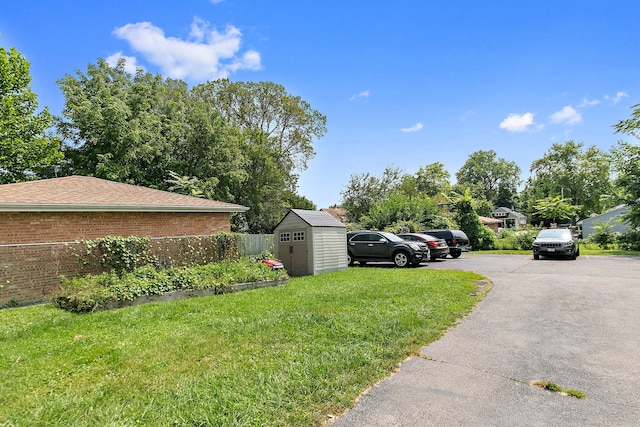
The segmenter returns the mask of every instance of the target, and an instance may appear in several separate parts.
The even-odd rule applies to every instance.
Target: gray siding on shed
[[[317,274],[346,269],[348,265],[347,250],[346,233],[344,228],[330,227],[332,228],[314,228],[313,233],[313,269],[311,274]]]

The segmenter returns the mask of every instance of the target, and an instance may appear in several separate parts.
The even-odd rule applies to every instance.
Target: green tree
[[[75,76],[68,75],[57,82],[65,96],[65,106],[56,128],[65,141],[65,153],[69,160],[69,172],[155,188],[164,188],[169,169],[181,175],[189,175],[172,163],[176,147],[185,139],[184,121],[185,99],[176,99],[169,96],[177,92],[168,92],[161,76],[139,71],[133,76],[125,71],[123,59],[115,68],[100,59],[96,65],[90,64],[86,74],[77,71]]]
[[[370,208],[366,215],[360,217],[360,224],[363,228],[381,230],[391,227],[399,223],[412,223],[424,228],[429,228],[429,226],[435,222],[438,215],[437,205],[434,204],[429,197],[423,194],[412,197],[398,190],[392,192],[386,198],[375,201]]]
[[[415,184],[418,191],[423,193],[430,197],[432,197],[442,193],[447,193],[451,188],[449,172],[444,169],[444,165],[439,162],[434,162],[423,167],[421,166],[414,176],[415,178]]]
[[[623,192],[622,201],[629,206],[629,211],[626,217],[634,228],[640,228],[640,146],[626,142],[620,141],[612,151],[614,158],[614,168],[618,173],[616,184]],[[632,107],[634,109],[630,118],[619,122],[614,127],[616,133],[622,133],[630,135],[640,139],[640,104],[637,104]]]
[[[464,187],[476,188],[483,193],[483,198],[490,202],[493,207],[505,206],[510,207],[514,205],[518,187],[522,181],[520,178],[521,170],[515,162],[508,161],[502,158],[497,158],[497,153],[493,150],[485,151],[481,150],[471,154],[465,163],[456,174],[458,184]]]
[[[629,206],[629,210],[625,218],[631,223],[633,227],[640,227],[640,146],[621,141],[612,151],[615,159],[615,169],[618,173],[616,181],[616,184],[622,191],[621,201]]]
[[[538,201],[534,206],[537,213],[537,216],[543,219],[548,226],[551,223],[557,223],[560,221],[568,221],[572,224],[576,218],[576,214],[580,207],[571,204],[570,199],[562,198],[559,195],[554,197],[547,197]]]
[[[495,233],[482,224],[476,211],[474,205],[474,201],[468,189],[464,194],[458,197],[455,202],[455,210],[454,219],[458,226],[469,238],[471,246],[477,250],[486,250],[495,248]]]
[[[38,106],[37,97],[31,90],[30,64],[14,47],[9,50],[0,47],[0,184],[5,183],[18,182],[36,178],[43,174],[62,158],[59,138],[47,135],[47,129],[52,125],[52,119],[46,106],[41,112],[36,112]]]
[[[358,223],[362,216],[366,215],[375,202],[383,200],[403,183],[404,174],[401,169],[392,166],[388,166],[384,171],[381,177],[378,177],[369,173],[351,175],[350,180],[347,186],[341,193],[342,198],[341,205],[348,213],[348,217],[350,221]]]
[[[592,213],[600,213],[608,207],[606,199],[600,197],[605,194],[612,194],[611,171],[611,159],[609,155],[592,146],[584,151],[582,143],[570,141],[563,144],[554,144],[542,158],[532,162],[530,170],[532,175],[528,180],[522,195],[527,213],[535,216],[536,212],[535,206],[538,200],[557,196],[561,199],[571,199],[574,204],[581,206],[577,213],[582,218],[586,217]]]
[[[274,152],[283,169],[292,183],[292,189],[297,183],[297,172],[305,170],[308,162],[315,154],[312,143],[314,139],[323,137],[326,132],[326,117],[316,110],[299,97],[287,93],[283,86],[270,82],[233,82],[227,79],[220,79],[197,86],[194,91],[200,99],[215,106],[229,123],[243,132],[249,132],[267,148]]]

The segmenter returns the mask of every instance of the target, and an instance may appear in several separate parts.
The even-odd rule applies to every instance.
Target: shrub
[[[617,236],[617,244],[619,248],[625,250],[629,250],[640,251],[640,228],[633,228],[626,232],[622,233]]]
[[[589,242],[597,244],[600,248],[606,250],[610,248],[610,246],[614,244],[616,240],[616,234],[613,230],[613,225],[611,224],[611,220],[605,222],[601,221],[597,221],[595,224],[595,231],[588,238]]]
[[[142,296],[157,295],[176,290],[192,290],[209,289],[215,294],[230,292],[231,285],[250,282],[261,282],[286,278],[287,274],[284,270],[274,271],[262,263],[244,258],[238,261],[229,261],[185,268],[181,266],[160,271],[150,265],[145,266],[128,273],[106,272],[99,275],[90,275],[85,277],[69,279],[61,276],[61,291],[53,297],[53,303],[64,309],[76,312],[87,312],[105,308],[110,302],[131,301]]]

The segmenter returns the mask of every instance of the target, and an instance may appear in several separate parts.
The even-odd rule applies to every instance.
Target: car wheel
[[[578,253],[574,252],[573,253],[570,257],[571,260],[576,260],[577,258],[577,254]]]
[[[348,252],[348,254],[347,258],[348,264],[349,266],[353,266],[354,262],[353,258],[351,253]]]
[[[534,261],[535,260],[539,260],[540,256],[539,254],[533,254]]]
[[[454,250],[454,251],[450,253],[451,257],[455,259],[461,256],[461,250]]]
[[[394,253],[393,261],[396,267],[406,267],[411,264],[410,263],[408,255],[404,252],[400,251],[395,254]]]

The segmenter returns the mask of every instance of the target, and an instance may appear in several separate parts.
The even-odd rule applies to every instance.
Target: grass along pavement
[[[48,305],[0,310],[0,425],[59,426],[128,425],[226,425],[319,425],[353,405],[360,393],[392,373],[399,363],[428,343],[437,340],[483,296],[474,296],[480,276],[473,273],[423,269],[351,268],[346,271],[292,279],[284,286],[215,296],[141,305],[91,314],[73,314]]]

